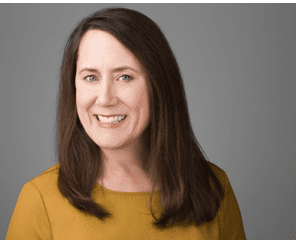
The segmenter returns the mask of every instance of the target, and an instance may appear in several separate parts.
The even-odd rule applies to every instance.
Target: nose
[[[97,91],[96,89],[97,95],[96,104],[100,105],[101,106],[106,106],[115,105],[117,100],[116,101],[115,91],[116,91],[114,87],[115,87],[113,81],[105,79],[103,80],[101,80],[101,82],[98,86]]]

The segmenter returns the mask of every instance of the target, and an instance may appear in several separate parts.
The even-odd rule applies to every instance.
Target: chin
[[[126,146],[127,143],[123,142],[116,142],[115,144],[114,140],[112,141],[113,140],[107,141],[105,140],[104,142],[98,141],[96,143],[100,148],[105,149],[111,149],[109,150],[119,149],[125,146]]]

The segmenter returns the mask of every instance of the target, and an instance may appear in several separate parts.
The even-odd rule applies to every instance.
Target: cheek
[[[149,98],[148,94],[145,89],[143,89],[137,93],[137,100],[133,103],[137,103],[136,107],[135,105],[136,110],[140,115],[143,118],[148,118],[149,116]]]
[[[142,109],[142,112],[145,117],[149,115],[149,100],[148,95],[147,97],[146,95],[142,97],[140,103],[140,109]]]
[[[76,92],[76,105],[78,113],[82,114],[87,111],[89,107],[91,102],[89,96],[85,94],[85,92],[78,90]]]
[[[85,105],[89,100],[90,94],[86,94],[91,92],[87,89],[82,87],[83,86],[78,86],[78,88],[76,88],[76,103],[79,103],[79,105]]]

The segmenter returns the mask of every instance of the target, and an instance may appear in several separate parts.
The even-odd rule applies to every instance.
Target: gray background
[[[290,4],[112,4],[1,4],[0,6],[0,128],[1,179],[0,190],[1,194],[0,205],[0,238],[5,239],[9,222],[21,188],[27,182],[56,163],[54,153],[54,129],[56,96],[58,89],[58,74],[64,47],[70,32],[82,18],[102,8],[116,5],[138,10],[152,19],[160,26],[167,38],[177,58],[184,80],[189,106],[190,116],[196,136],[210,160],[227,172],[240,207],[247,239],[296,239],[296,206],[295,187],[296,125],[296,4]]]

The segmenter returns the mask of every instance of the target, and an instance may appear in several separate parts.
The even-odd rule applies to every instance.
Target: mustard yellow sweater
[[[76,208],[69,203],[68,199],[61,195],[57,186],[58,170],[60,164],[56,164],[24,185],[19,195],[9,226],[6,239],[57,239],[61,240],[66,239],[74,240],[79,239],[85,240],[100,239],[179,239],[246,239],[239,207],[226,173],[218,167],[211,164],[221,181],[226,192],[218,212],[215,218],[212,222],[204,224],[198,227],[193,224],[188,227],[178,226],[163,230],[158,230],[152,226],[151,222],[154,221],[149,208],[150,192],[120,192],[107,189],[96,183],[93,192],[93,197],[96,202],[101,204],[109,210],[112,214],[113,218],[102,221],[95,217],[81,211]],[[160,210],[154,207],[159,201],[159,191],[156,191],[153,196],[153,207],[157,218]]]

